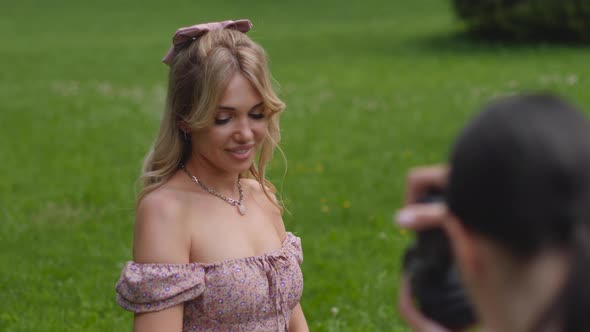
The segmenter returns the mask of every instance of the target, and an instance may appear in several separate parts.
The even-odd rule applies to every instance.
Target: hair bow
[[[253,26],[251,22],[247,19],[243,19],[234,21],[230,20],[219,22],[204,23],[178,29],[174,35],[172,42],[172,45],[167,53],[161,61],[169,66],[177,52],[176,47],[190,40],[194,40],[207,32],[214,30],[229,29],[233,29],[245,33],[249,31]]]

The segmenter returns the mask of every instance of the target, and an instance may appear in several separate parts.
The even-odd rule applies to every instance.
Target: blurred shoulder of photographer
[[[448,238],[459,274],[480,324],[491,331],[512,332],[567,331],[590,331],[590,315],[586,314],[590,306],[590,171],[590,122],[580,111],[560,98],[544,94],[507,97],[490,103],[470,122],[457,139],[451,153],[449,165],[414,169],[408,179],[406,206],[396,214],[399,226],[417,230],[441,226]],[[413,303],[409,284],[405,280],[400,290],[399,310],[414,330],[426,332],[447,331],[441,324],[423,314]],[[445,203],[425,204],[414,203],[429,188],[444,188]]]

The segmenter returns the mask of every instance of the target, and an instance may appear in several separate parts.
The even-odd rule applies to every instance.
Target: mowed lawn
[[[284,217],[287,228],[302,238],[305,256],[303,265],[305,288],[302,303],[311,331],[408,331],[396,312],[395,302],[400,275],[400,257],[413,236],[392,225],[391,216],[401,204],[405,173],[412,165],[443,162],[455,134],[481,103],[494,96],[533,90],[554,90],[590,111],[590,48],[575,46],[489,44],[464,40],[454,33],[461,28],[445,0],[388,1],[366,0],[361,2],[323,1],[112,1],[20,1],[3,4],[0,13],[0,273],[0,331],[130,331],[133,316],[116,306],[114,286],[124,262],[131,259],[131,250],[135,183],[143,157],[156,133],[165,95],[167,67],[160,62],[177,27],[213,20],[250,18],[256,27],[248,34],[266,48],[281,97],[288,106],[282,117],[283,141],[288,169],[278,153],[269,172],[289,210]]]

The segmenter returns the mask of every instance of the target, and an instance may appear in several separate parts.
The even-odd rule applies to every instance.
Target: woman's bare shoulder
[[[267,186],[263,186],[263,184],[262,184],[255,179],[249,178],[241,178],[240,181],[244,188],[257,195],[265,195],[265,190],[271,197],[275,198],[275,191],[274,189]],[[264,191],[263,188],[265,189]]]
[[[185,263],[189,261],[190,239],[187,234],[186,230],[184,214],[184,207],[181,196],[177,191],[165,187],[161,187],[147,194],[140,202],[137,207],[135,224],[134,239],[134,260],[139,263]]]
[[[268,203],[277,207],[279,207],[279,203],[277,199],[275,189],[264,185],[254,179],[247,178],[245,179],[241,179],[241,182],[244,188],[250,193],[258,200]],[[278,208],[277,211],[281,211]]]
[[[262,191],[262,187],[260,183],[255,179],[251,178],[240,178],[240,182],[243,186],[253,190],[258,190]]]
[[[283,239],[286,237],[286,232],[282,217],[282,209],[278,200],[274,188],[265,187],[255,179],[244,179],[241,180],[244,185],[253,195],[262,208],[266,210],[269,216],[272,220],[275,228],[280,238]]]

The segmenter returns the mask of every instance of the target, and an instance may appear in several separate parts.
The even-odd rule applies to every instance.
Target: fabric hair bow
[[[174,35],[172,42],[172,45],[167,53],[162,60],[165,64],[170,65],[177,52],[177,46],[181,45],[190,40],[194,40],[206,33],[213,30],[232,29],[245,33],[249,31],[253,26],[251,22],[246,19],[234,21],[230,20],[219,22],[204,23],[178,29]]]

